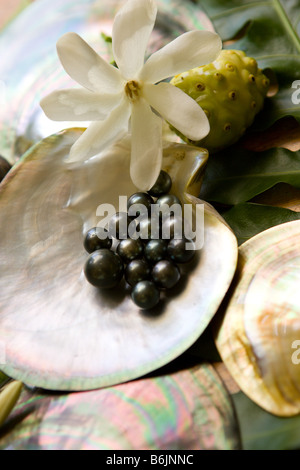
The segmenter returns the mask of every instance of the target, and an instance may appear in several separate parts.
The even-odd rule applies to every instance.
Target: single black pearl
[[[170,217],[163,218],[162,225],[162,238],[166,240],[168,240],[174,238],[182,238],[184,233],[184,221],[181,216],[168,216]]]
[[[155,264],[161,260],[167,257],[167,246],[168,246],[166,241],[161,239],[157,239],[159,240],[150,240],[146,245],[144,251],[144,255],[147,261],[152,264]]]
[[[138,192],[130,196],[127,202],[127,209],[129,213],[129,215],[133,217],[137,217],[140,215],[145,216],[149,214],[150,214],[151,209],[151,205],[155,203],[154,202],[153,198],[148,194],[143,192]],[[140,205],[143,207],[138,207],[138,205]]]
[[[180,278],[180,273],[179,269],[173,262],[166,260],[161,260],[153,267],[152,274],[152,278],[155,284],[160,288],[164,288],[168,289],[174,287]]]
[[[110,249],[112,245],[112,240],[110,237],[109,233],[105,228],[101,227],[94,227],[89,230],[86,234],[84,240],[84,247],[88,253],[91,253],[97,250],[104,248]]]
[[[162,169],[157,180],[153,187],[147,192],[152,196],[157,197],[159,197],[163,195],[163,194],[167,194],[170,190],[172,186],[172,182],[171,178],[168,173],[167,173],[163,170]]]
[[[141,240],[139,239],[134,239],[128,238],[128,239],[120,241],[120,242],[117,248],[117,252],[119,256],[120,256],[124,263],[129,263],[129,262],[142,257],[143,255],[144,246]]]
[[[155,219],[146,217],[139,221],[136,228],[136,232],[138,237],[143,241],[147,242],[152,239],[159,239],[161,233],[159,219]]]
[[[157,199],[156,203],[159,207],[166,206],[166,211],[174,205],[176,205],[180,206],[180,207],[177,208],[181,211],[181,201],[180,202],[179,198],[172,194],[166,194],[161,196]]]
[[[147,281],[142,281],[136,284],[133,288],[131,295],[133,301],[139,308],[144,309],[150,309],[156,306],[160,299],[160,293],[159,289],[155,286],[153,282],[145,280]]]
[[[169,243],[167,248],[168,254],[173,262],[177,263],[186,263],[192,260],[195,254],[195,246],[193,241],[187,239],[183,237],[184,238],[178,239],[172,239]]]
[[[126,212],[117,212],[110,220],[108,226],[108,230],[110,235],[115,238],[119,239],[127,239],[128,235],[128,227],[129,225],[132,221]]]
[[[124,270],[122,261],[118,255],[112,251],[107,249],[101,249],[90,254],[85,264],[84,270],[86,278],[90,283],[96,287],[103,288],[112,288],[118,285],[118,284],[122,278]]]
[[[141,259],[137,259],[130,262],[127,266],[125,270],[125,278],[128,284],[132,286],[136,285],[138,282],[146,280],[150,280],[151,276],[151,269],[147,262],[145,260]]]

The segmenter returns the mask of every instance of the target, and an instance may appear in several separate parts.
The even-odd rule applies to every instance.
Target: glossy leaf
[[[214,201],[224,204],[233,205],[248,201],[281,181],[300,188],[300,151],[296,152],[292,152],[283,148],[275,148],[262,152],[255,152],[244,149],[237,145],[229,148],[225,151],[214,155],[209,159],[206,170],[204,181],[201,190],[201,197],[205,200]]]
[[[265,411],[241,392],[232,396],[236,411],[240,429],[242,442],[242,446],[243,450],[300,450],[300,416],[285,418],[275,416]]]
[[[0,449],[29,450],[185,450],[224,450],[234,450],[240,448],[238,428],[231,400],[218,375],[210,364],[201,364],[188,369],[175,372],[162,370],[159,376],[143,379],[101,390],[68,394],[54,394],[24,391],[20,400],[0,435]]]
[[[241,244],[257,234],[271,227],[287,222],[300,219],[300,213],[288,209],[260,204],[248,203],[239,204],[222,214],[224,218],[236,234],[239,244]]]
[[[257,117],[249,133],[249,139],[253,128],[264,129],[283,116],[292,115],[299,120],[300,114],[299,100],[295,99],[297,91],[296,81],[300,76],[300,40],[296,33],[299,29],[299,0],[292,0],[288,2],[273,0],[258,2],[251,0],[236,1],[214,0],[199,0],[198,2],[210,17],[217,31],[224,41],[225,47],[241,49],[248,55],[254,57],[262,69],[271,68],[275,73],[279,88],[278,93],[266,99],[264,109]],[[200,196],[206,200],[229,206],[239,204],[239,207],[224,211],[225,216],[241,242],[251,236],[266,228],[299,217],[281,209],[267,208],[250,205],[241,205],[279,183],[284,182],[299,188],[300,174],[300,152],[294,152],[281,148],[273,148],[267,151],[257,152],[247,150],[238,144],[212,156],[209,160]]]
[[[10,380],[8,376],[2,372],[0,370],[0,389],[4,386],[6,382]]]

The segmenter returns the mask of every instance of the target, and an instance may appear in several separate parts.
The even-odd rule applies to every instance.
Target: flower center
[[[127,82],[125,86],[125,92],[130,101],[136,101],[139,97],[141,89],[140,83],[136,81],[132,80],[128,82]]]

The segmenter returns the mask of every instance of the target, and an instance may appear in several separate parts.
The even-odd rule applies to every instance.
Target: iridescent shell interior
[[[6,349],[6,363],[2,368],[7,374],[28,384],[56,390],[85,390],[127,381],[149,372],[167,363],[182,353],[199,337],[214,315],[231,282],[236,267],[237,247],[235,236],[222,220],[205,204],[203,226],[204,243],[191,265],[182,269],[182,282],[162,296],[161,303],[151,311],[142,311],[134,305],[125,284],[109,292],[99,291],[86,281],[83,270],[87,255],[83,247],[83,233],[97,223],[97,209],[100,203],[112,203],[116,208],[119,195],[130,196],[135,190],[129,175],[130,147],[128,139],[117,144],[104,153],[99,160],[95,159],[76,169],[72,169],[65,163],[70,147],[83,131],[75,128],[49,137],[32,148],[2,183],[0,194],[3,209],[0,214],[0,230],[2,245],[0,256],[0,282],[2,294],[0,301],[0,338]],[[173,180],[173,191],[184,201],[190,199],[194,209],[202,202],[194,197],[198,192],[208,154],[202,149],[173,143],[165,145],[163,167],[168,170]]]
[[[240,247],[238,269],[231,297],[222,322],[216,334],[217,345],[222,358],[230,372],[241,388],[251,399],[268,411],[280,416],[292,416],[300,413],[300,395],[299,391],[300,375],[299,359],[300,339],[300,299],[299,292],[300,270],[300,251],[299,247],[300,229],[300,221],[295,221],[269,229],[254,237]]]
[[[96,210],[100,203],[112,203],[117,208],[119,195],[128,196],[136,190],[129,177],[129,146],[122,142],[101,156],[101,163],[93,160],[76,171],[71,169],[64,163],[70,147],[81,134],[83,129],[73,129],[55,133],[71,126],[69,122],[54,123],[46,118],[39,106],[40,99],[55,89],[74,86],[58,60],[55,45],[64,32],[76,31],[107,60],[112,60],[110,46],[100,34],[111,35],[113,17],[123,1],[41,0],[35,2],[10,24],[0,38],[0,76],[5,86],[5,99],[0,111],[0,152],[11,162],[18,160],[25,150],[29,149],[2,184],[0,190],[2,205],[0,229],[2,238],[1,261],[1,289],[0,340],[5,346],[6,362],[2,368],[7,374],[31,385],[60,390],[84,390],[124,382],[149,372],[177,357],[199,337],[216,311],[231,281],[236,265],[237,249],[235,237],[218,215],[205,204],[204,225],[205,242],[190,269],[192,275],[184,276],[177,290],[163,296],[160,306],[150,313],[141,311],[132,304],[126,284],[113,292],[101,292],[87,283],[82,269],[88,254],[83,249],[83,233],[97,222]],[[164,166],[173,178],[173,191],[185,202],[191,202],[195,211],[204,168],[208,156],[206,151],[172,143],[166,146],[164,153]],[[147,54],[159,48],[181,33],[191,29],[212,29],[211,23],[197,6],[175,0],[159,0],[157,20]],[[214,246],[222,247],[220,255]]]
[[[160,375],[146,378],[100,390],[67,394],[47,393],[40,390],[32,391],[24,389],[19,401],[2,430],[0,450],[127,450],[231,450],[236,450],[240,448],[239,436],[235,416],[230,397],[218,375],[211,365],[205,363],[188,369],[173,372],[160,371]]]

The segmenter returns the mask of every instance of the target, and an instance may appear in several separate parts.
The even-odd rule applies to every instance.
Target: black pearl
[[[112,245],[112,241],[107,230],[105,228],[101,227],[94,227],[87,232],[84,239],[84,247],[88,253],[91,253],[97,250],[104,248],[110,249]]]
[[[157,180],[153,187],[147,192],[152,196],[157,197],[158,197],[169,192],[172,186],[172,182],[171,178],[168,173],[167,173],[163,170],[162,169]]]
[[[153,268],[152,273],[152,278],[155,284],[160,288],[164,288],[168,289],[174,287],[180,278],[180,272],[178,268],[175,264],[170,261],[166,260],[162,260],[157,263]]]
[[[130,218],[126,212],[117,212],[110,220],[108,226],[108,230],[110,235],[115,238],[120,239],[127,239],[128,235],[128,227],[131,222]]]
[[[179,239],[173,239],[169,242],[167,250],[170,257],[173,262],[177,263],[186,263],[192,260],[195,254],[195,247],[194,242],[185,238]],[[186,248],[187,243],[189,246],[187,250],[187,246]]]
[[[148,218],[148,217],[139,221],[136,228],[136,232],[137,234],[140,239],[146,242],[152,239],[159,239],[161,233],[159,219],[155,220],[156,219]]]
[[[149,214],[150,214],[151,209],[151,205],[155,203],[153,199],[149,194],[141,192],[138,192],[130,196],[127,202],[127,209],[128,211],[130,216],[137,217],[140,215],[145,216]],[[140,208],[139,209],[138,205],[142,205],[144,207]]]
[[[155,286],[153,282],[145,280],[147,281],[142,281],[136,284],[133,289],[131,295],[133,301],[139,308],[144,309],[150,309],[156,306],[160,299],[160,293],[159,289]]]
[[[122,240],[119,244],[117,248],[117,252],[119,256],[120,256],[124,263],[128,263],[133,260],[142,257],[144,248],[143,244],[140,239],[133,239],[129,238],[125,240]]]
[[[157,199],[156,203],[159,207],[163,206],[167,206],[166,209],[167,209],[174,205],[179,205],[181,209],[181,202],[179,199],[179,198],[172,194],[166,194],[161,196]]]
[[[123,264],[119,256],[113,252],[107,249],[101,249],[92,253],[88,258],[85,264],[84,270],[86,278],[90,283],[96,287],[103,288],[111,288],[115,287],[119,283],[122,278],[124,269]]]
[[[150,240],[146,245],[144,251],[144,255],[147,261],[152,264],[155,264],[161,260],[167,257],[167,246],[168,246],[166,241],[161,239],[157,239],[159,240]]]
[[[163,218],[162,225],[162,238],[166,240],[174,238],[182,238],[184,233],[184,220],[179,216],[173,216],[169,217]]]
[[[130,262],[127,266],[125,270],[125,278],[128,284],[132,286],[136,285],[137,283],[141,281],[148,280],[151,278],[151,269],[147,262],[146,261],[142,259],[137,259],[139,260],[134,260]]]

